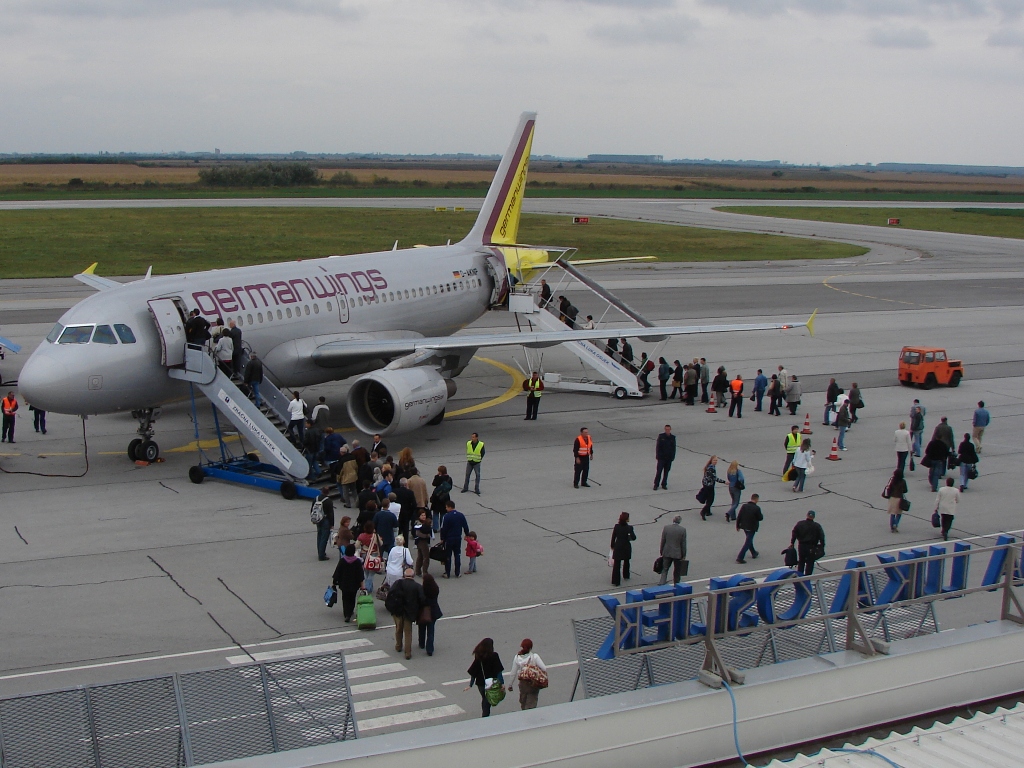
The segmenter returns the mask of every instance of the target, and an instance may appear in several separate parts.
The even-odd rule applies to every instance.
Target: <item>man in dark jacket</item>
[[[942,417],[939,424],[935,428],[932,436],[932,440],[939,440],[945,444],[951,453],[954,452],[956,447],[954,433],[952,428],[948,423],[947,417]]]
[[[832,410],[838,398],[842,391],[836,382],[835,378],[831,378],[826,391],[826,400],[823,418],[823,425],[830,426],[829,414]]]
[[[676,454],[676,438],[672,433],[670,425],[665,425],[663,433],[656,438],[656,456],[657,466],[653,490],[657,490],[660,484],[661,489],[667,490],[667,478]]]
[[[724,408],[725,404],[725,394],[729,387],[729,383],[726,371],[724,367],[720,366],[716,375],[711,384],[711,388],[715,396],[715,404],[717,408]]]
[[[258,407],[261,405],[260,388],[264,378],[264,367],[262,361],[258,357],[256,353],[252,352],[244,369],[243,376],[243,381],[252,389],[253,395],[253,400]]]
[[[382,541],[381,545],[382,555],[386,557],[395,544],[395,530],[398,525],[398,519],[394,513],[390,508],[390,497],[385,497],[381,502],[380,508],[374,516],[373,520],[376,532]]]
[[[229,320],[227,333],[233,341],[232,364],[235,375],[242,373],[242,369],[241,365],[244,354],[244,350],[242,342],[242,332],[234,320]]]
[[[806,519],[796,524],[792,532],[791,545],[796,544],[798,556],[797,570],[800,575],[812,575],[814,563],[824,551],[825,543],[825,537],[822,526],[815,521],[816,513],[812,510],[807,513]]]
[[[664,357],[659,357],[658,377],[660,392],[660,399],[664,401],[668,399],[667,384],[672,375],[672,369]]]
[[[924,457],[921,463],[929,469],[929,481],[932,492],[937,492],[939,479],[945,476],[947,466],[947,462],[951,452],[948,446],[943,440],[933,437],[925,448]]]
[[[394,490],[396,501],[400,506],[398,517],[398,525],[400,533],[404,536],[407,544],[413,541],[410,535],[411,524],[418,516],[417,501],[415,495],[408,487],[408,479],[403,476]]]
[[[455,502],[449,499],[446,503],[446,511],[443,517],[440,528],[440,538],[445,546],[445,578],[450,578],[454,557],[455,577],[459,578],[461,571],[461,551],[462,536],[470,532],[467,520],[463,513],[455,509]]]
[[[410,566],[404,569],[404,577],[392,585],[385,601],[385,606],[395,622],[395,649],[400,652],[404,651],[405,658],[410,660],[412,653],[412,628],[416,621],[421,608],[426,602],[422,586],[413,579],[413,570]]]
[[[701,357],[699,361],[700,367],[701,403],[704,404],[709,404],[709,396],[708,392],[710,377],[710,370],[709,365],[704,357]]]
[[[758,504],[759,494],[752,494],[749,501],[741,506],[738,512],[736,520],[736,529],[745,533],[745,542],[735,561],[740,564],[746,564],[744,556],[748,551],[755,560],[759,555],[753,544],[754,537],[759,528],[759,524],[764,518],[761,510]]]
[[[318,560],[323,561],[328,560],[326,549],[329,542],[330,532],[335,523],[333,503],[325,488],[320,491],[317,498],[311,503],[311,516],[314,509],[319,503],[323,515],[322,519],[316,523]]]

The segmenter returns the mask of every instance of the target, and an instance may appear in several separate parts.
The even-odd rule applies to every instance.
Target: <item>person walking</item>
[[[317,552],[319,561],[325,561],[329,559],[325,551],[330,541],[330,534],[335,522],[333,502],[325,486],[319,493],[312,503],[310,511],[311,520],[316,519],[316,530],[317,534],[316,541]]]
[[[412,627],[419,617],[421,608],[426,602],[423,587],[413,579],[413,567],[406,567],[402,577],[390,587],[384,606],[392,616],[395,624],[395,651],[404,652],[405,659],[412,659]]]
[[[520,649],[513,661],[511,672],[511,679],[519,683],[520,693],[519,698],[521,710],[526,710],[536,708],[538,703],[539,688],[530,678],[535,674],[530,668],[534,668],[546,673],[547,669],[540,656],[533,651],[533,641],[527,638],[522,641]],[[509,692],[513,692],[514,682],[508,685]]]
[[[707,517],[712,515],[711,508],[715,498],[715,487],[716,483],[726,483],[726,481],[717,477],[717,472],[716,468],[719,458],[715,455],[711,455],[703,470],[702,486],[698,494],[698,501],[702,502],[703,506],[700,513],[702,521],[706,521]]]
[[[374,434],[373,437],[371,446],[369,450],[371,453],[375,452],[382,461],[387,456],[388,452],[387,445],[383,442],[380,434]]]
[[[939,479],[945,476],[947,464],[951,451],[945,442],[933,437],[926,447],[921,464],[929,469],[928,480],[932,491],[937,493]]]
[[[237,325],[234,319],[228,321],[228,327],[226,334],[231,338],[232,346],[233,373],[238,376],[242,371],[242,361],[244,354],[244,350],[241,330]]]
[[[487,680],[494,680],[503,686],[504,682],[503,671],[504,667],[498,655],[494,649],[494,641],[490,638],[485,638],[474,648],[473,655],[474,660],[467,672],[470,676],[469,684],[463,691],[468,691],[475,685],[478,689],[481,697],[482,707],[482,717],[490,717],[491,705],[486,696]]]
[[[784,445],[786,452],[786,460],[782,472],[782,476],[785,481],[787,471],[793,462],[796,452],[799,448],[802,442],[799,425],[793,425],[790,431],[784,439]]]
[[[943,540],[948,540],[948,534],[957,511],[961,495],[955,484],[954,478],[948,477],[944,486],[937,491],[935,511],[939,513],[941,533]]]
[[[649,394],[651,390],[651,386],[649,380],[650,373],[654,371],[655,367],[653,361],[649,359],[647,353],[645,352],[641,354],[641,359],[638,368],[638,380],[641,391],[645,394]]]
[[[769,397],[769,415],[781,416],[781,405],[783,401],[783,390],[776,374],[773,374],[768,386],[767,394]]]
[[[777,376],[784,393],[789,384],[790,375],[787,369],[783,365],[779,365]]]
[[[400,533],[395,540],[395,544],[388,553],[385,570],[385,583],[392,586],[402,578],[407,568],[411,568],[415,564],[411,552],[405,545],[407,540]]]
[[[940,422],[933,431],[932,440],[940,440],[946,445],[950,453],[955,452],[955,436],[952,428],[948,423],[947,417],[941,417]]]
[[[672,377],[672,390],[669,399],[675,399],[678,392],[681,401],[683,397],[682,392],[682,386],[684,377],[684,373],[682,365],[679,360],[675,360],[673,364],[674,366]]]
[[[979,461],[979,457],[975,446],[971,441],[971,436],[965,433],[964,438],[958,447],[957,451],[957,455],[960,462],[960,485],[959,490],[961,493],[967,490],[969,480],[971,479],[972,475],[976,477],[976,466]]]
[[[551,302],[552,292],[550,285],[547,284],[546,279],[541,279],[540,284],[541,288],[540,299],[540,306],[543,310]]]
[[[848,394],[849,402],[849,410],[852,422],[857,424],[858,418],[858,410],[864,408],[864,402],[857,382],[853,382]]]
[[[526,416],[524,420],[537,420],[538,410],[541,396],[544,389],[544,384],[537,371],[533,371],[531,377],[523,382],[523,390],[527,392],[526,403]]]
[[[710,400],[709,395],[710,368],[705,358],[701,356],[700,361],[701,370],[700,371],[701,397],[701,404],[709,404]]]
[[[979,401],[977,409],[974,411],[972,419],[972,433],[973,443],[978,454],[982,454],[982,438],[986,428],[990,422],[990,412],[986,409],[984,401]]]
[[[839,431],[838,442],[838,448],[842,451],[846,451],[845,438],[847,431],[852,423],[849,408],[849,400],[845,400],[841,405],[836,415],[836,425]]]
[[[413,539],[416,547],[417,555],[413,574],[417,577],[428,574],[430,561],[429,552],[433,534],[429,511],[421,509],[413,529]]]
[[[415,505],[417,510],[429,509],[430,492],[425,480],[420,474],[417,467],[413,466],[410,470],[407,486],[413,494],[415,501]]]
[[[830,378],[826,393],[826,399],[823,418],[823,426],[830,426],[831,423],[829,415],[834,409],[838,397],[842,390],[836,382],[835,378]]]
[[[741,375],[737,374],[736,378],[731,381],[729,387],[731,398],[728,417],[732,417],[734,410],[737,418],[742,418],[742,411],[744,391],[744,383]]]
[[[298,391],[292,391],[293,399],[288,403],[287,408],[289,419],[288,426],[285,433],[286,437],[292,438],[292,442],[295,443],[297,438],[297,442],[300,446],[304,443],[305,431],[305,416],[306,404],[301,398]]]
[[[921,456],[923,434],[925,429],[924,410],[920,405],[918,400],[915,400],[910,412],[910,418],[909,427],[912,439],[912,452],[915,457],[920,458]]]
[[[784,389],[784,395],[787,406],[791,415],[796,415],[797,409],[801,403],[802,393],[801,386],[796,375],[789,375],[789,380]]]
[[[759,412],[763,410],[762,405],[763,399],[768,387],[768,380],[763,373],[762,369],[758,369],[757,374],[754,380],[753,389],[753,398],[755,401],[755,411]]]
[[[478,434],[474,432],[466,445],[466,452],[467,460],[464,486],[461,492],[465,493],[469,492],[470,477],[475,473],[475,493],[481,496],[480,485],[480,469],[482,461],[485,455],[485,446],[484,442],[480,440]]]
[[[425,650],[428,656],[432,656],[434,651],[435,626],[438,619],[442,617],[443,613],[439,605],[439,586],[433,576],[428,573],[424,572],[422,582],[422,588],[424,599],[417,621],[418,627],[418,642],[419,648]]]
[[[798,557],[797,570],[799,575],[812,575],[814,563],[824,555],[825,541],[825,536],[822,526],[815,521],[816,514],[814,510],[809,510],[805,519],[797,523],[792,532],[791,539],[791,547],[796,543]]]
[[[673,583],[679,583],[683,574],[683,563],[686,558],[687,548],[687,531],[681,524],[683,518],[677,514],[673,519],[671,524],[666,525],[662,531],[659,549],[659,554],[662,559],[662,567],[660,575],[659,585],[666,584],[670,568],[673,572]]]
[[[911,433],[906,427],[906,422],[901,421],[898,428],[894,434],[894,440],[897,459],[897,464],[896,468],[902,473],[904,471],[907,458],[911,449],[912,441]]]
[[[330,409],[326,402],[325,396],[319,396],[317,405],[313,407],[310,415],[310,419],[313,423],[315,427],[323,433],[329,428],[330,414]]]
[[[725,393],[729,387],[728,377],[724,366],[720,366],[716,375],[711,383],[711,389],[715,396],[715,400],[716,408],[725,408]]]
[[[613,528],[610,544],[613,573],[611,583],[615,586],[620,586],[622,579],[630,580],[630,564],[632,548],[631,543],[637,539],[633,528],[629,523],[629,513],[624,511],[620,515],[618,521]]]
[[[590,487],[588,482],[590,463],[594,455],[593,442],[587,427],[582,427],[579,435],[575,438],[573,447],[574,463],[573,488]]]
[[[355,607],[356,599],[359,590],[363,588],[364,578],[362,561],[355,555],[356,547],[354,543],[349,543],[344,546],[342,555],[332,577],[332,582],[341,594],[344,621],[347,623],[351,622]]]
[[[664,357],[659,358],[658,376],[660,396],[660,400],[664,401],[668,399],[667,385],[672,375],[672,369],[669,365]]]
[[[430,495],[429,504],[432,517],[433,532],[438,532],[446,510],[446,505],[450,498],[450,493],[453,487],[453,480],[448,473],[445,465],[440,465],[435,476],[432,481],[433,490]]]
[[[792,466],[797,470],[797,477],[792,487],[793,492],[799,493],[803,492],[807,474],[813,471],[813,457],[815,453],[811,448],[811,441],[805,438],[793,456]]]
[[[13,391],[9,391],[5,397],[0,402],[0,410],[2,410],[2,439],[0,442],[8,442],[14,445],[16,415],[19,405],[16,395]]]
[[[338,481],[342,489],[345,508],[351,508],[358,498],[358,460],[354,451],[350,450],[348,445],[343,445],[340,450],[340,456],[338,468]]]
[[[672,433],[671,425],[665,425],[663,433],[659,434],[656,440],[656,472],[653,486],[653,490],[658,490],[659,486],[662,490],[667,490],[667,479],[676,455],[676,437]]]
[[[32,404],[28,404],[29,411],[33,412],[33,424],[35,432],[45,435],[47,434],[46,423],[46,418],[47,412],[40,408],[38,408]]]
[[[682,387],[682,393],[681,402],[689,406],[695,405],[696,401],[698,385],[698,371],[695,363],[684,367]]]
[[[908,491],[908,487],[902,469],[897,468],[893,473],[882,494],[884,498],[888,499],[888,509],[891,533],[898,533],[898,527],[902,514],[903,500]]]
[[[748,551],[753,559],[760,557],[753,544],[755,535],[759,529],[759,525],[763,519],[763,514],[758,504],[759,494],[752,494],[749,501],[743,504],[735,518],[737,531],[743,531],[745,535],[745,541],[735,560],[739,564],[747,564],[744,556]]]
[[[380,538],[376,533],[372,520],[368,520],[363,525],[363,532],[357,536],[357,550],[363,563],[364,575],[364,587],[368,592],[373,593],[373,577],[378,571],[373,565],[372,560],[381,560],[381,545]]]
[[[725,517],[726,522],[737,520],[737,510],[741,498],[741,494],[745,487],[745,479],[737,461],[735,460],[728,466],[726,478],[731,500],[731,506],[727,511]]]
[[[446,504],[446,512],[440,528],[440,538],[445,544],[445,578],[451,578],[452,562],[454,558],[455,579],[461,576],[461,552],[462,536],[470,532],[467,519],[463,513],[455,509],[455,502],[449,499]]]

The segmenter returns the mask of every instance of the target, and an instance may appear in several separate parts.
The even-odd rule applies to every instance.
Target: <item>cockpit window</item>
[[[86,325],[82,326],[70,326],[64,329],[58,340],[58,344],[83,344],[88,343],[92,335],[94,327],[93,325]]]
[[[57,322],[49,334],[47,335],[46,340],[51,343],[55,343],[60,336],[65,327],[58,323]]]
[[[106,325],[97,326],[92,338],[93,343],[110,344],[115,345],[117,344],[117,340],[110,326]]]
[[[129,344],[136,343],[136,338],[130,327],[124,324],[115,324],[114,328],[121,342],[125,344]]]

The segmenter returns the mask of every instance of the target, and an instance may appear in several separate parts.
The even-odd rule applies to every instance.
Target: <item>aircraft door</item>
[[[156,324],[161,342],[161,364],[171,367],[184,365],[185,359],[185,340],[184,321],[174,299],[153,299],[148,302],[150,312]]]
[[[488,255],[485,262],[486,271],[492,281],[492,294],[490,300],[490,306],[495,307],[501,306],[506,302],[509,290],[509,274],[503,256],[494,248],[494,252]]]
[[[343,293],[338,293],[336,296],[339,314],[339,321],[343,324],[349,321],[349,302],[347,295]]]

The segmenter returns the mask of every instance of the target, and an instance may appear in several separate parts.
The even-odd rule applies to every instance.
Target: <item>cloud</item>
[[[588,31],[589,37],[620,45],[640,45],[652,43],[674,45],[680,45],[688,41],[701,26],[699,21],[691,17],[683,15],[674,15],[670,16],[654,16],[624,23],[595,25]]]
[[[986,41],[988,45],[998,47],[1014,47],[1024,49],[1024,31],[1009,27],[1005,27],[998,30],[989,36]]]
[[[239,14],[275,13],[296,16],[329,16],[350,18],[363,15],[359,4],[346,0],[0,0],[0,13],[7,17],[92,18],[142,18],[182,16],[198,12],[218,11]]]
[[[929,33],[924,29],[916,27],[875,27],[868,32],[867,38],[869,43],[879,48],[920,49],[931,47],[932,43]]]
[[[700,0],[704,5],[723,8],[733,13],[754,16],[767,16],[791,13],[804,13],[817,16],[832,15],[844,15],[873,17],[902,17],[915,18],[952,17],[956,18],[984,16],[998,12],[1005,15],[1007,8],[1017,0]]]

